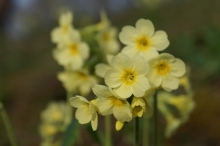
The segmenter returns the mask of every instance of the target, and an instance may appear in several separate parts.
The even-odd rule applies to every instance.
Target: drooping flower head
[[[97,129],[98,121],[98,116],[96,110],[96,108],[93,102],[95,101],[93,101],[89,102],[85,97],[80,96],[76,96],[69,99],[70,103],[73,107],[77,108],[75,115],[76,119],[78,120],[80,124],[86,124],[90,122],[91,120],[91,125],[93,130],[95,131]]]
[[[161,51],[167,48],[169,44],[169,43],[166,32],[162,31],[157,31],[155,32],[153,24],[150,20],[140,19],[136,22],[136,28],[132,26],[127,26],[123,27],[123,28],[119,35],[119,38],[122,43],[126,45],[123,49],[122,52],[132,57],[139,55],[143,56],[147,62],[150,59],[155,57],[159,54],[158,53],[157,51]]]
[[[145,92],[150,86],[148,80],[145,76],[147,73],[149,69],[148,63],[145,61],[143,57],[139,56],[137,56],[131,59],[126,55],[122,53],[119,53],[118,55],[112,58],[111,62],[112,68],[107,71],[105,75],[105,83],[116,92],[116,94],[123,98],[127,98],[131,96],[132,94],[137,97],[139,97],[143,96]]]
[[[179,84],[179,78],[185,74],[185,65],[183,61],[167,53],[163,53],[156,57],[154,58],[149,61],[149,64],[150,68],[148,74],[146,75],[148,78],[151,85],[151,86],[156,88],[160,86],[165,90],[168,91],[170,91],[178,88]]]
[[[124,99],[121,98],[113,91],[107,87],[102,85],[95,85],[92,89],[95,95],[98,97],[96,101],[96,104],[100,114],[105,115],[105,116],[108,115],[113,114],[116,119],[121,122],[128,122],[132,120],[132,116],[130,104]]]
[[[69,35],[69,37],[64,44],[60,45],[59,48],[58,48],[53,51],[53,55],[56,60],[57,60],[60,65],[65,66],[70,66],[72,70],[78,70],[82,67],[84,62],[89,56],[89,47],[86,43],[81,41],[81,38],[79,32],[75,30],[76,31],[72,31]]]

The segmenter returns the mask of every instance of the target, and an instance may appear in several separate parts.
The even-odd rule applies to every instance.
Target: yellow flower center
[[[69,45],[69,49],[71,54],[73,55],[77,55],[78,53],[78,46],[76,44],[72,43],[73,44]]]
[[[78,72],[78,75],[80,79],[86,80],[88,77],[89,76],[84,73],[80,72]]]
[[[167,75],[165,74],[169,73],[170,69],[170,67],[168,63],[166,62],[161,62],[156,65],[156,70],[158,74],[163,75]]]
[[[106,42],[108,42],[110,38],[109,33],[105,32],[103,35],[103,40]]]
[[[136,73],[134,71],[130,70],[126,70],[126,72],[125,70],[121,77],[122,81],[126,84],[129,85],[133,83],[136,79]]]
[[[142,50],[147,50],[150,46],[150,42],[148,38],[145,36],[141,36],[143,37],[139,37],[136,41],[136,45],[139,50],[144,51]]]
[[[125,101],[123,100],[117,99],[117,98],[113,96],[111,97],[110,98],[110,99],[113,105],[118,106],[119,107],[124,105],[125,103]]]
[[[62,119],[62,115],[60,111],[59,110],[55,110],[57,111],[54,111],[52,115],[52,119],[55,121],[58,121]]]
[[[64,25],[62,28],[62,33],[65,34],[68,32],[69,26],[68,25]]]
[[[45,133],[47,136],[51,136],[55,134],[57,130],[56,129],[55,127],[51,125],[47,125],[45,128]]]

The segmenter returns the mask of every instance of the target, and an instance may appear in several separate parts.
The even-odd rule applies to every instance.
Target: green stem
[[[69,101],[69,100],[72,96],[72,93],[71,92],[67,92],[66,107],[66,113],[64,123],[64,131],[69,124],[70,124],[72,118],[71,114],[72,116],[73,109],[70,104]]]
[[[111,131],[111,117],[109,116],[105,116],[105,136],[106,136],[105,140],[106,138],[105,142],[105,146],[112,146],[112,142]]]
[[[139,119],[137,116],[135,119],[135,146],[140,146],[140,136],[139,133],[140,135],[139,130]]]
[[[141,145],[146,146],[150,145],[149,144],[149,120],[145,117],[143,117],[142,119],[143,123],[142,121],[143,130],[142,133],[143,137],[142,138],[142,142],[143,144]]]
[[[158,119],[157,120],[158,116],[157,99],[157,92],[155,92],[154,97],[154,107],[153,105],[154,109],[154,117],[153,122],[154,120],[153,124],[154,122],[154,137],[153,142],[154,146],[157,146],[157,134],[158,136],[157,131],[157,125]]]
[[[10,142],[12,146],[17,146],[17,142],[16,144],[12,129],[8,116],[4,108],[2,103],[0,101],[0,110],[4,124],[10,140]]]

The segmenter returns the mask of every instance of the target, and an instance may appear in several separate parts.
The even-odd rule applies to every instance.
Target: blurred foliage
[[[79,128],[79,124],[77,120],[75,119],[73,119],[69,126],[68,126],[66,131],[65,131],[63,140],[62,145],[63,146],[72,146],[77,139],[78,138]]]

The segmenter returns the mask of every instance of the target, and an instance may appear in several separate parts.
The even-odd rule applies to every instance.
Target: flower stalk
[[[137,116],[135,119],[135,146],[140,146],[140,138],[139,125],[139,119]]]
[[[0,111],[3,121],[4,124],[8,135],[9,137],[10,142],[12,146],[17,146],[17,144],[15,140],[11,125],[7,114],[4,108],[2,103],[0,101]]]
[[[112,146],[112,142],[111,131],[111,119],[110,114],[109,116],[105,116],[105,134],[106,138],[105,136],[106,141],[105,142],[105,146]]]
[[[158,114],[157,103],[157,90],[154,95],[154,106],[153,104],[154,112],[154,117],[153,121],[154,125],[154,135],[153,139],[154,137],[153,141],[153,145],[156,146],[157,146],[157,134],[158,136],[157,131],[157,125],[158,119],[157,118]]]
[[[66,101],[67,99],[66,104],[67,104],[66,107],[66,113],[64,123],[64,129],[70,124],[72,116],[71,117],[73,110],[73,109],[70,104],[69,101],[70,97],[71,99],[72,93],[71,92],[67,92],[67,97]]]

